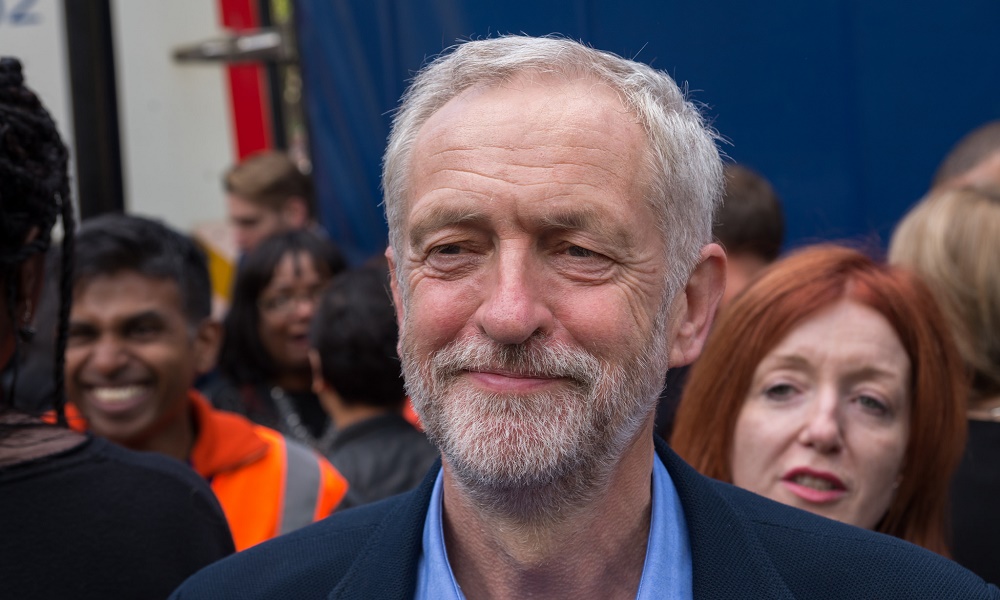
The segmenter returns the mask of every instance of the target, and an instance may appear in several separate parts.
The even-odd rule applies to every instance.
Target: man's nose
[[[813,399],[799,435],[799,441],[819,452],[826,453],[839,452],[843,446],[843,438],[842,407],[837,394],[830,390],[820,390]]]
[[[500,344],[521,344],[537,333],[548,334],[553,326],[553,316],[546,300],[547,296],[544,279],[529,250],[524,248],[514,248],[500,250],[495,256],[489,280],[484,290],[485,298],[477,313],[478,326],[483,333]]]
[[[88,363],[88,367],[103,376],[109,376],[114,374],[124,367],[127,362],[127,357],[123,345],[119,340],[112,336],[104,336],[95,342]]]

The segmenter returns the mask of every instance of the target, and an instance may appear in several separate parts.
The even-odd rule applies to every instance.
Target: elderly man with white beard
[[[823,519],[701,477],[678,459],[653,433],[654,408],[668,367],[693,362],[700,350],[724,287],[725,255],[711,240],[712,217],[722,195],[721,163],[713,132],[670,77],[649,67],[563,39],[513,36],[465,43],[422,69],[405,95],[390,134],[383,174],[393,292],[400,326],[400,355],[409,392],[426,430],[442,451],[441,463],[416,491],[346,512],[207,568],[179,589],[176,598],[798,598],[927,597],[998,598],[1000,593],[954,563],[898,540]]]

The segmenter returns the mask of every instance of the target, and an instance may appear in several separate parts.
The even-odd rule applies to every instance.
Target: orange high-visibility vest
[[[198,435],[190,456],[192,467],[209,481],[226,515],[238,551],[284,533],[297,529],[329,515],[344,496],[349,484],[332,465],[314,451],[283,436],[270,428],[254,424],[240,415],[214,409],[204,397],[192,390],[190,394]]]
[[[189,458],[191,466],[209,482],[226,516],[237,552],[278,535],[292,531],[329,515],[347,492],[348,484],[341,474],[325,459],[312,450],[296,442],[288,440],[276,431],[253,423],[241,415],[217,410],[197,391],[189,390],[189,397],[197,436]],[[86,425],[76,407],[67,406],[67,416],[74,429],[85,429]]]

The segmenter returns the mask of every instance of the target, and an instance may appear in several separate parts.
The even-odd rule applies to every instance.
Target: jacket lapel
[[[768,599],[789,599],[794,598],[769,559],[766,549],[762,547],[748,523],[716,488],[717,483],[704,477],[685,463],[657,435],[655,449],[666,467],[681,500],[692,550],[694,597],[699,600],[724,599],[738,597]]]
[[[397,498],[359,553],[351,567],[330,594],[329,599],[412,599],[415,592],[418,562],[422,547],[422,539],[425,519],[435,481],[440,468],[439,459],[428,473],[418,488]]]

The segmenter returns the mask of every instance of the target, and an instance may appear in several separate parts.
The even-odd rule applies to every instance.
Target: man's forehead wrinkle
[[[633,148],[627,147],[622,149],[604,146],[597,146],[563,143],[565,144],[536,144],[529,146],[496,145],[484,144],[473,147],[455,147],[435,149],[424,154],[418,163],[428,169],[433,168],[433,159],[449,160],[456,157],[460,160],[467,156],[472,157],[480,153],[493,151],[501,155],[513,155],[509,164],[514,166],[543,167],[547,165],[529,164],[516,160],[519,153],[542,153],[556,155],[569,152],[583,152],[582,156],[575,155],[573,161],[555,159],[550,162],[552,166],[591,166],[600,167],[608,164],[607,156],[624,162],[630,161]],[[592,155],[599,155],[590,160],[585,160]]]
[[[516,183],[505,177],[503,172],[492,174],[480,172],[476,170],[470,170],[454,168],[447,168],[433,171],[434,175],[449,173],[459,173],[470,177],[505,183]],[[459,188],[453,186],[435,188],[434,193],[444,190],[450,190],[460,192],[464,194],[479,196],[485,196],[481,192],[477,192],[471,189]],[[547,185],[552,183],[551,179],[534,183],[515,182],[524,187],[535,185]],[[550,170],[546,168],[546,173]]]
[[[497,169],[513,167],[537,170],[550,170],[556,168],[589,168],[618,173],[617,164],[633,164],[639,152],[632,152],[631,147],[623,149],[582,145],[550,145],[519,147],[482,145],[477,147],[441,149],[426,153],[417,163],[417,174],[421,175],[450,172],[482,174],[464,166],[480,160],[478,156],[485,152],[496,152],[496,159],[490,163]],[[531,155],[542,154],[548,159],[544,162],[533,160]],[[475,164],[473,168],[482,169],[482,164]],[[572,158],[562,155],[572,153]]]
[[[606,179],[618,179],[626,183],[621,171],[607,161],[600,162],[578,161],[576,162],[559,162],[543,165],[515,162],[504,164],[497,164],[495,172],[485,173],[478,169],[453,166],[435,168],[429,167],[418,175],[425,178],[450,174],[458,174],[471,178],[480,178],[492,181],[516,185],[520,187],[551,186],[569,186],[590,189],[600,188]],[[482,194],[470,188],[451,186],[435,187],[435,192],[445,190],[460,192],[464,194],[481,196]],[[580,169],[591,171],[591,176],[583,180],[574,172]],[[536,173],[536,180],[524,181],[525,172]],[[515,169],[520,171],[513,173]]]
[[[580,184],[591,186],[607,178],[614,180],[623,178],[622,167],[629,167],[629,162],[622,160],[618,161],[607,159],[600,161],[598,156],[592,160],[578,157],[571,161],[565,160],[554,161],[546,165],[537,165],[514,163],[512,165],[520,168],[540,170],[548,174],[551,183],[566,184]],[[587,177],[581,177],[579,170],[587,171]]]

